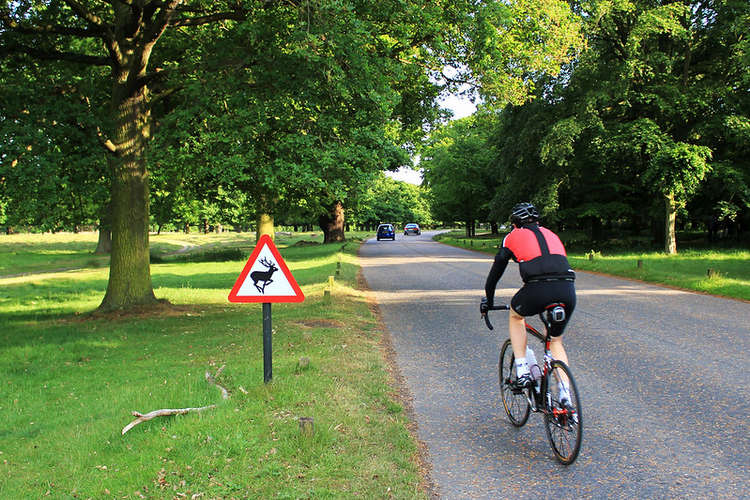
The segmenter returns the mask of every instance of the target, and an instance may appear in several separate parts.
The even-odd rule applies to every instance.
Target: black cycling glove
[[[483,297],[480,303],[480,313],[483,315],[487,314],[488,311],[491,306],[492,305],[488,303],[487,297]]]

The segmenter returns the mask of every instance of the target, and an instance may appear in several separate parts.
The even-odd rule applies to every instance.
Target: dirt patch
[[[291,245],[294,247],[316,246],[320,245],[320,243],[319,242],[311,241],[301,240]]]
[[[421,476],[420,487],[430,499],[440,499],[438,487],[431,478],[432,466],[428,447],[418,436],[418,428],[413,403],[413,396],[407,386],[404,378],[396,362],[396,353],[393,346],[390,332],[385,325],[379,307],[373,296],[360,267],[357,276],[357,289],[364,291],[368,305],[378,322],[378,328],[382,333],[380,345],[383,352],[386,368],[390,376],[390,384],[393,390],[392,397],[402,405],[408,417],[407,429],[418,446],[418,452],[414,459]]]
[[[294,322],[295,325],[301,326],[304,328],[341,328],[345,326],[342,322],[336,320],[324,319],[308,319],[310,320],[305,320]]]
[[[194,316],[201,316],[205,311],[206,305],[176,305],[172,304],[166,300],[162,299],[153,304],[136,306],[126,309],[103,312],[98,310],[89,313],[81,314],[63,321],[76,322],[95,320],[101,320],[114,321],[136,319],[145,319],[169,317]]]

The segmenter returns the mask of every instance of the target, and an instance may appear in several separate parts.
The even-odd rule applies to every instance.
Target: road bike
[[[515,360],[510,338],[504,341],[499,360],[499,382],[503,405],[510,421],[515,427],[521,427],[526,424],[531,411],[542,414],[545,422],[546,433],[553,451],[558,461],[566,465],[573,463],[579,454],[582,438],[582,418],[580,400],[576,384],[570,369],[564,362],[553,358],[550,351],[550,330],[553,323],[563,321],[565,312],[562,304],[551,304],[539,316],[545,327],[544,335],[527,323],[526,332],[544,344],[543,366],[534,365],[530,367],[534,381],[533,385],[523,388],[515,387],[516,377]],[[559,395],[559,380],[567,380],[570,396],[569,400],[561,402]],[[509,310],[507,303],[489,307],[489,310]],[[488,328],[494,330],[487,313],[484,318]]]

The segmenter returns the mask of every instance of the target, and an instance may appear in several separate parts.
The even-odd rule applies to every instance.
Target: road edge
[[[368,307],[375,317],[378,327],[382,334],[380,344],[390,381],[390,385],[394,391],[393,396],[403,407],[408,419],[407,429],[412,438],[417,445],[417,452],[414,458],[420,474],[420,489],[431,499],[440,499],[439,489],[432,479],[432,463],[426,443],[419,438],[416,414],[413,405],[413,397],[399,368],[396,361],[396,352],[393,346],[391,334],[383,319],[381,311],[372,291],[364,275],[360,264],[357,274],[357,287],[363,291]],[[358,248],[357,257],[361,259]]]

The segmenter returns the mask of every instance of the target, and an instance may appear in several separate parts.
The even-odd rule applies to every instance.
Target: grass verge
[[[109,266],[109,255],[94,255],[99,233],[83,232],[78,234],[64,233],[23,233],[8,235],[0,234],[0,278],[26,274],[79,269],[97,269]],[[246,259],[255,244],[255,233],[222,232],[224,233],[163,233],[150,235],[150,247],[153,263],[178,262],[225,261],[238,259],[242,254]],[[275,241],[277,246],[314,245],[323,243],[323,236],[321,232],[301,232],[297,233],[278,233]],[[359,232],[349,232],[346,237],[352,240],[362,239],[367,233]]]
[[[407,417],[388,382],[377,321],[356,284],[356,245],[285,246],[279,243],[280,251],[307,297],[303,304],[273,304],[273,382],[263,384],[261,305],[227,303],[226,297],[245,261],[154,264],[151,269],[157,297],[169,299],[174,306],[127,315],[93,316],[87,313],[97,307],[106,287],[107,269],[0,279],[0,365],[3,376],[0,406],[5,421],[0,431],[0,498],[175,498],[309,498],[374,497],[425,498],[419,484],[416,444],[407,430]],[[123,436],[120,430],[133,419],[129,412],[202,406],[216,403],[216,409],[143,422]],[[229,400],[222,400],[219,390],[205,381],[204,373],[226,365],[217,381],[231,392]],[[342,265],[329,303],[323,300],[323,291],[340,258]],[[315,431],[310,437],[299,432],[299,417],[313,417]]]
[[[645,252],[613,251],[608,253],[592,251],[586,252],[569,252],[568,259],[574,269],[608,274],[733,298],[746,300],[750,300],[750,250],[682,250],[676,255],[669,255],[659,252]],[[482,235],[471,239],[463,237],[460,231],[438,235],[436,239],[447,244],[494,254],[501,243],[504,235],[498,236]]]

